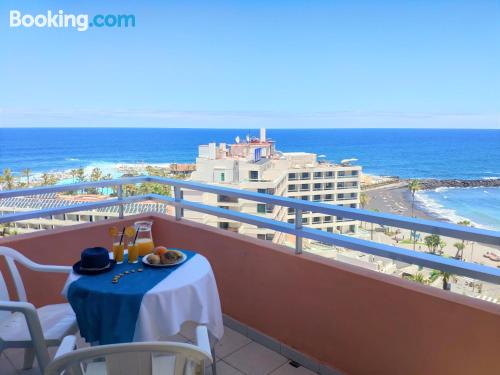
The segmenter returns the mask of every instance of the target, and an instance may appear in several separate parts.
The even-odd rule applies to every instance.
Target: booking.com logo
[[[92,17],[90,22],[88,14],[67,14],[62,10],[53,13],[50,9],[46,14],[23,14],[18,10],[10,10],[10,20],[9,24],[11,28],[23,27],[28,28],[34,27],[41,28],[73,28],[79,31],[87,31],[91,27],[104,28],[102,27],[115,28],[122,28],[135,27],[135,15],[123,15],[109,14],[105,15],[99,14]]]

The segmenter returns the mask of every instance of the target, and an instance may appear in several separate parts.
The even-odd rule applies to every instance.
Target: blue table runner
[[[133,342],[136,324],[143,296],[156,285],[180,267],[184,266],[196,253],[190,251],[182,250],[187,256],[187,260],[178,266],[159,268],[149,267],[143,264],[140,256],[137,264],[129,264],[125,255],[124,264],[116,264],[111,271],[96,275],[84,275],[70,284],[67,295],[68,300],[75,312],[81,336],[85,338],[87,342],[98,342],[102,345],[107,344]],[[118,274],[129,270],[129,274],[122,276],[117,284],[112,283],[113,278]],[[138,273],[139,268],[144,270]],[[132,274],[130,270],[136,270]]]

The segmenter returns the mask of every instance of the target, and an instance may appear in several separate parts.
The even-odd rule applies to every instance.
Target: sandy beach
[[[365,192],[370,199],[366,208],[372,210],[378,210],[381,212],[391,213],[404,216],[412,216],[412,200],[411,195],[406,186],[399,185],[379,188]],[[413,215],[419,218],[433,220],[443,220],[443,219],[433,216],[427,212],[419,208],[418,204],[416,202],[414,209]]]
[[[369,198],[368,204],[366,208],[372,210],[376,209],[383,212],[412,217],[411,210],[412,203],[411,198],[411,194],[403,183],[391,186],[383,187],[366,192]],[[463,260],[493,267],[500,267],[500,262],[492,260],[485,256],[490,252],[500,257],[500,249],[492,246],[466,241],[466,248],[464,249]],[[397,229],[397,234],[387,235],[379,231],[375,234],[374,241],[386,243],[405,248],[412,249],[413,245],[410,240],[410,231],[405,229]],[[447,243],[443,250],[443,255],[454,257],[457,251],[453,244],[462,241],[455,238],[441,237]],[[437,217],[423,210],[415,203],[414,216],[419,218],[436,221],[448,221],[442,218]],[[424,239],[427,233],[421,233],[420,238],[416,246],[416,251],[429,251],[424,243]]]

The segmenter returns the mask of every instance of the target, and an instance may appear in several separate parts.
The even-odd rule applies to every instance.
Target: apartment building
[[[303,152],[284,153],[277,151],[275,142],[266,138],[266,129],[261,129],[259,138],[249,137],[242,141],[237,137],[234,144],[214,143],[199,146],[199,152],[196,162],[196,169],[191,176],[191,180],[235,188],[317,202],[322,202],[354,208],[359,207],[360,181],[361,167],[350,164],[355,159],[345,160],[338,164],[320,160],[316,154]],[[247,213],[263,215],[272,219],[294,223],[295,217],[294,210],[272,205],[200,192],[184,191],[184,199]],[[191,211],[187,211],[183,214],[188,218],[202,222],[206,224],[279,243],[284,242],[284,235],[271,230]],[[346,233],[355,233],[358,223],[350,219],[308,212],[303,214],[303,225],[331,232]]]

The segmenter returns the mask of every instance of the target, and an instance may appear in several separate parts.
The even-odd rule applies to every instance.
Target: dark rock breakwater
[[[473,180],[451,179],[446,179],[442,180],[436,179],[419,179],[421,189],[425,190],[429,190],[434,189],[441,187],[465,188],[478,187],[500,187],[500,179],[485,179]]]

